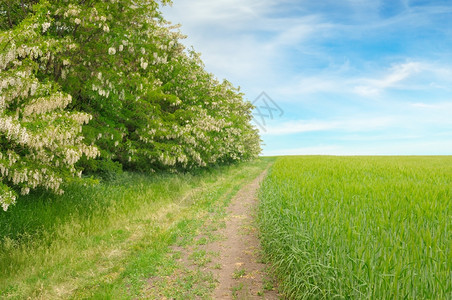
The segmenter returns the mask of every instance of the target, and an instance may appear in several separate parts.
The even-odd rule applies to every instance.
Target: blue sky
[[[221,79],[226,78],[241,89],[251,103],[264,91],[285,113],[281,116],[276,113],[272,119],[266,118],[264,127],[257,112],[256,117],[264,144],[263,155],[329,154],[335,155],[452,155],[452,0],[446,0],[341,0],[298,1],[288,0],[174,0],[173,6],[163,8],[164,16],[174,23],[181,23],[181,32],[188,36],[184,43],[200,52],[208,70]],[[264,115],[264,104],[260,99],[256,104]]]

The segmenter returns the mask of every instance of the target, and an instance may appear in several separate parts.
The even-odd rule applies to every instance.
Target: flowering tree
[[[70,68],[57,79],[63,89],[74,97],[74,106],[93,115],[94,119],[85,129],[85,135],[90,142],[95,142],[101,149],[101,159],[118,161],[127,168],[132,170],[185,169],[252,158],[260,152],[260,141],[256,130],[250,126],[251,104],[243,102],[243,96],[228,82],[221,83],[205,70],[198,54],[193,51],[187,51],[180,42],[183,37],[176,29],[162,18],[156,1],[143,0],[137,1],[124,0],[120,1],[65,1],[66,6],[59,3],[51,13],[56,25],[48,30],[60,37],[68,37],[78,46],[65,54]]]
[[[0,5],[0,14],[5,16],[0,23],[0,68],[1,88],[0,116],[1,150],[0,163],[11,164],[9,153],[15,152],[20,159],[6,169],[22,170],[19,166],[25,159],[32,166],[50,171],[50,167],[43,168],[41,164],[58,167],[69,175],[76,171],[74,165],[78,160],[82,167],[95,169],[115,161],[130,170],[182,170],[249,159],[260,154],[260,139],[256,130],[250,125],[252,104],[243,101],[243,95],[227,81],[220,82],[211,74],[206,71],[198,53],[184,48],[180,41],[183,37],[175,27],[163,19],[158,6],[170,2],[165,0],[107,0],[101,1],[61,0],[52,1],[22,0]],[[2,203],[11,203],[16,195],[14,191],[20,187],[23,192],[40,184],[27,184],[28,180],[16,181],[9,170],[9,175],[2,175],[1,188]],[[58,192],[63,176],[52,173],[60,184],[49,187]],[[96,146],[101,153],[97,160],[86,160],[97,156]],[[22,131],[28,134],[27,143],[21,137]],[[36,139],[45,138],[43,143],[36,143]]]
[[[49,65],[54,55],[59,52],[59,42],[42,34],[49,28],[49,23],[43,21],[38,12],[24,20],[12,30],[4,31],[0,34],[0,191],[0,204],[5,211],[16,199],[18,190],[22,194],[27,194],[31,188],[42,187],[58,193],[62,193],[60,186],[64,178],[75,175],[77,171],[74,166],[83,154],[91,158],[96,156],[98,152],[96,147],[83,144],[82,125],[90,120],[91,116],[85,113],[67,111],[63,109],[72,101],[71,95],[61,92],[56,84],[46,80],[41,80],[36,76],[41,65]],[[35,7],[42,12],[45,6]]]

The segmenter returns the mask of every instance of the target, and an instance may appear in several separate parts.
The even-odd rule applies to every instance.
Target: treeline
[[[81,176],[82,172],[114,173],[122,170],[151,171],[169,170],[178,171],[251,159],[260,153],[260,140],[257,130],[250,125],[252,105],[243,100],[243,95],[227,81],[220,82],[211,74],[206,71],[198,53],[185,48],[180,41],[183,37],[177,29],[163,18],[159,10],[160,5],[169,4],[167,0],[158,1],[142,0],[109,0],[97,1],[75,0],[44,1],[32,0],[10,0],[0,2],[0,204],[5,210],[16,201],[19,194],[27,194],[32,189],[41,187],[61,194],[63,182],[74,176]]]

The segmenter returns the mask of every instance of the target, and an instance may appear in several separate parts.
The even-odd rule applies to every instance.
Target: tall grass
[[[125,173],[115,180],[86,186],[76,182],[66,188],[63,197],[43,192],[37,192],[25,197],[6,212],[0,211],[0,298],[17,299],[82,299],[86,298],[109,299],[125,299],[140,298],[149,278],[154,275],[160,264],[164,263],[164,255],[168,250],[168,246],[193,231],[201,220],[218,202],[231,197],[239,187],[261,173],[269,163],[268,159],[226,167],[220,167],[200,171],[195,174],[165,174],[145,175]]]
[[[452,157],[288,157],[278,159],[262,186],[260,192],[259,220],[264,249],[282,282],[281,289],[288,298],[301,299],[452,299]]]

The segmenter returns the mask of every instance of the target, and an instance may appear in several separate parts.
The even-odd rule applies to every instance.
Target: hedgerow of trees
[[[165,170],[178,171],[251,159],[260,154],[260,140],[257,130],[250,125],[252,105],[243,100],[243,95],[227,81],[220,82],[211,74],[206,71],[198,53],[182,46],[183,37],[177,29],[163,18],[159,10],[160,5],[167,5],[170,1],[130,0],[105,0],[101,1],[77,0],[42,1],[34,0],[7,0],[0,3],[0,204],[5,210],[16,201],[19,194],[28,194],[31,188],[44,188],[62,194],[62,185],[69,178],[82,175],[82,170],[89,172],[113,172],[121,170],[154,171]]]

